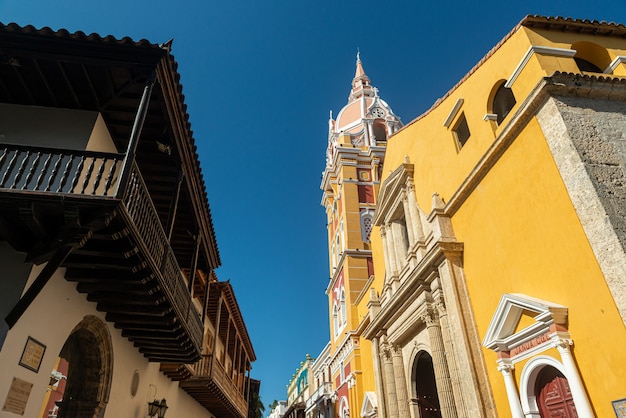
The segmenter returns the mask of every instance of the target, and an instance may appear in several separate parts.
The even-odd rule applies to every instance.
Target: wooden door
[[[569,385],[563,374],[553,367],[547,366],[542,369],[537,379],[536,389],[535,393],[541,418],[576,418],[578,417]]]

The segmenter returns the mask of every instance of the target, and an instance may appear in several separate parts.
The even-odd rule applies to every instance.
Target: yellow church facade
[[[359,250],[370,249],[373,274],[352,297],[351,313],[359,336],[353,342],[368,341],[368,361],[362,358],[359,378],[368,390],[375,390],[378,417],[619,417],[626,411],[626,239],[626,31],[625,25],[528,15],[456,85],[428,111],[389,136],[380,175],[370,243]],[[333,276],[328,294],[332,297],[333,285],[350,277]],[[365,389],[354,403],[366,406]],[[359,165],[355,164],[353,178],[357,180]],[[366,256],[361,268],[368,268]]]

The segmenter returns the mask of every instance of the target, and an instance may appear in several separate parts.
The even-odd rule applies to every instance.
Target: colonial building
[[[0,417],[144,417],[148,414],[161,416],[168,406],[167,416],[246,418],[251,364],[256,357],[230,283],[218,281],[214,271],[220,261],[206,193],[171,45],[109,37],[0,24],[0,247],[0,368]]]
[[[330,118],[326,156],[326,166],[323,174],[321,188],[323,192],[322,204],[326,211],[327,218],[330,280],[327,290],[331,333],[328,353],[329,375],[334,394],[336,417],[357,416],[363,407],[371,409],[376,407],[371,405],[375,388],[371,344],[362,338],[362,333],[369,318],[366,303],[369,290],[373,283],[374,272],[370,239],[387,139],[401,127],[401,122],[386,102],[381,99],[364,70],[361,60],[357,55],[356,71],[347,103],[338,114],[336,119]]]
[[[360,335],[371,340],[377,384],[379,417],[595,417],[623,416],[626,406],[626,349],[626,216],[624,205],[626,191],[626,25],[528,15],[459,82],[444,97],[388,140],[372,239],[375,279],[357,292],[369,304],[369,322]]]
[[[329,418],[334,416],[336,397],[333,389],[333,385],[330,376],[330,344],[327,344],[310,367],[309,372],[312,376],[310,394],[305,401],[305,418]]]
[[[296,370],[287,386],[287,393],[288,397],[287,402],[287,408],[283,416],[285,418],[305,418],[306,401],[311,397],[313,390],[313,376],[310,372],[315,360],[311,356],[307,354],[305,361],[301,362],[299,366]]]

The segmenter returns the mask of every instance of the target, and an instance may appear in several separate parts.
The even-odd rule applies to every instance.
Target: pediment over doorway
[[[377,417],[377,398],[375,392],[366,392],[364,397],[362,406],[360,416],[364,418],[372,418]]]
[[[485,347],[498,352],[508,352],[512,349],[542,336],[552,330],[566,330],[567,326],[568,311],[567,307],[556,303],[543,300],[522,294],[504,294],[501,299],[495,312],[483,341]]]

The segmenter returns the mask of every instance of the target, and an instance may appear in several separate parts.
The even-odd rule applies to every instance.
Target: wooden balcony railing
[[[54,193],[89,196],[112,197],[118,183],[123,154],[45,148],[6,144],[1,144],[0,149],[0,188],[15,191]]]
[[[247,403],[242,393],[238,389],[227,373],[219,362],[215,362],[212,369],[212,377],[214,382],[219,386],[221,390],[235,406],[245,416],[247,412]]]
[[[234,417],[246,417],[248,406],[245,396],[228,374],[220,362],[211,354],[203,354],[199,361],[191,365],[192,370],[190,378],[181,379],[180,387],[187,391],[191,396],[197,399],[200,403],[205,404],[209,410],[216,411],[222,411],[223,416]],[[160,368],[167,376],[174,377],[180,375],[179,369],[171,371],[169,365],[165,365]]]
[[[195,359],[200,352],[204,330],[199,313],[192,302],[188,287],[174,253],[171,248],[148,190],[135,161],[126,162],[124,154],[49,148],[7,144],[0,144],[0,192],[6,192],[7,196],[18,194],[44,200],[50,197],[61,196],[79,207],[83,202],[91,206],[100,203],[116,209],[115,213],[130,233],[142,260],[150,269],[171,306],[177,318],[194,347],[196,354],[189,356]]]
[[[201,378],[211,377],[211,368],[213,356],[210,354],[203,354],[200,360],[193,365],[193,373],[194,377]]]
[[[169,244],[164,230],[161,225],[159,218],[137,165],[133,163],[128,183],[123,199],[124,206],[128,217],[133,225],[137,228],[139,245],[144,247],[147,258],[154,271],[158,272],[157,277],[162,288],[170,300],[179,319],[190,335],[196,347],[201,347],[203,332],[203,326],[199,314],[191,301],[190,294],[181,269]]]

